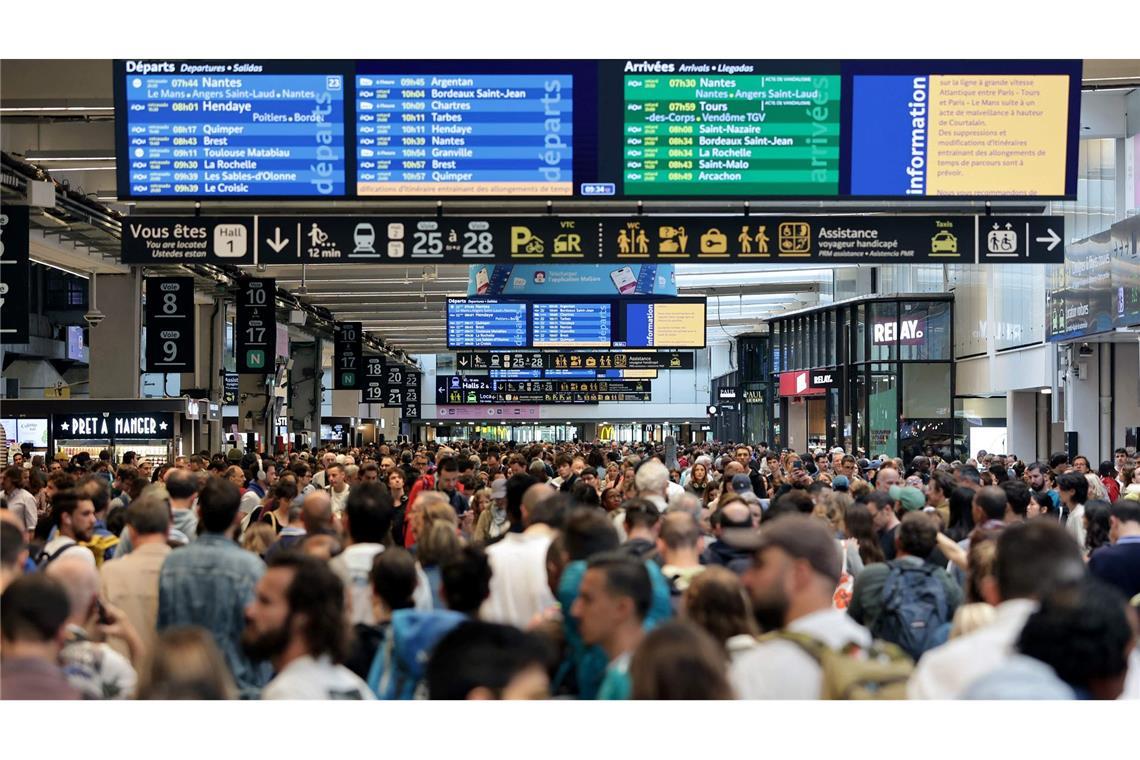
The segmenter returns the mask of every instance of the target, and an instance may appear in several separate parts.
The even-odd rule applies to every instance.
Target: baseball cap
[[[491,492],[492,499],[505,499],[507,496],[507,488],[505,479],[499,479],[492,482],[491,487],[492,494]]]
[[[795,559],[806,559],[815,571],[837,584],[842,571],[840,554],[837,550],[834,535],[822,521],[807,515],[790,514],[768,522],[758,531],[747,531],[747,538],[744,534],[734,536],[733,545],[758,552],[771,547],[780,548]]]
[[[839,475],[832,479],[832,488],[836,491],[846,491],[850,487],[850,483],[847,477],[842,475]]]
[[[925,497],[919,489],[911,486],[896,486],[889,488],[889,495],[891,499],[901,502],[904,508],[908,511],[914,511],[922,509],[925,504]]]
[[[744,474],[738,474],[733,477],[731,483],[731,489],[735,492],[739,493],[752,490],[752,485],[748,476]]]

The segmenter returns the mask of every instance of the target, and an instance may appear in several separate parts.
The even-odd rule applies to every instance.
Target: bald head
[[[726,480],[731,480],[732,477],[738,474],[745,474],[745,469],[743,464],[733,459],[725,464],[723,473]]]
[[[65,553],[47,566],[46,575],[60,582],[68,596],[70,611],[68,622],[80,625],[86,624],[99,589],[99,576],[94,564],[84,559],[69,556]]]
[[[548,485],[544,483],[535,483],[526,489],[522,497],[521,506],[524,526],[529,526],[531,522],[531,516],[538,505],[555,494],[554,490]]]
[[[720,528],[752,528],[752,515],[749,506],[742,501],[732,501],[720,510]]]
[[[323,490],[316,490],[308,494],[303,500],[301,519],[307,533],[312,534],[317,534],[333,530],[333,515],[331,502],[329,494]]]
[[[1005,490],[996,486],[986,486],[978,490],[974,497],[973,504],[975,522],[979,524],[988,520],[1002,520],[1005,516],[1007,501],[1007,496]]]

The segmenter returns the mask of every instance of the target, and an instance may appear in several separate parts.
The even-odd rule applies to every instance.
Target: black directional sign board
[[[194,372],[195,348],[194,283],[192,277],[153,277],[146,280],[146,297],[145,310],[146,338],[145,355],[147,372],[159,373]]]
[[[249,265],[255,264],[254,217],[163,217],[138,217],[125,220],[122,226],[121,252],[123,264],[198,263]]]
[[[516,403],[564,403],[579,404],[615,401],[651,401],[651,380],[618,381],[604,380],[562,381],[528,381],[494,380],[484,377],[450,375],[436,377],[436,404],[445,405]]]
[[[376,356],[365,357],[364,374],[364,381],[362,397],[362,403],[383,403],[385,397],[384,388],[384,382],[386,370],[383,358]]]
[[[360,322],[343,322],[335,324],[334,333],[334,390],[356,390],[362,388],[364,375],[362,340],[362,326]]]
[[[405,399],[406,369],[402,364],[391,364],[386,366],[384,385],[384,398],[383,405],[387,408],[403,408]]]
[[[238,373],[231,373],[227,372],[224,377],[223,396],[222,403],[228,405],[238,404],[240,380]]]
[[[647,370],[694,369],[694,353],[684,351],[651,351],[594,353],[588,352],[560,352],[556,353],[471,351],[456,353],[456,366],[459,371],[502,369],[537,369],[554,370],[587,369],[609,370],[614,369]]]
[[[5,205],[0,211],[0,342],[12,344],[26,343],[29,339],[29,212],[26,206]]]
[[[236,340],[235,345],[237,370],[238,374],[270,374],[273,370],[276,342],[275,280],[271,278],[247,278],[240,281],[236,315]]]
[[[421,386],[422,374],[414,370],[405,370],[405,379],[403,403],[401,417],[410,420],[421,418]]]
[[[231,246],[240,251],[238,226],[251,235],[254,260],[261,264],[340,263],[366,264],[527,263],[759,262],[797,266],[809,263],[1059,263],[1064,261],[1065,218],[1057,216],[866,216],[790,215],[764,216],[725,215],[721,216],[559,217],[446,217],[314,216],[219,218],[144,217],[124,224],[123,263],[143,264],[191,262],[209,260],[250,263],[248,259],[220,252]]]

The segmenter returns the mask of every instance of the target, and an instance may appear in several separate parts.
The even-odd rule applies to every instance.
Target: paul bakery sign
[[[163,412],[142,414],[126,413],[105,413],[100,414],[82,415],[53,415],[53,436],[55,440],[161,440],[173,438],[173,412]]]
[[[815,396],[824,395],[829,387],[834,384],[833,372],[828,371],[805,371],[786,372],[779,375],[779,393],[780,397]]]

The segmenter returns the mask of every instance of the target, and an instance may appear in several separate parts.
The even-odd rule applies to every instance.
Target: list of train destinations
[[[611,303],[534,303],[533,308],[533,348],[565,348],[610,347],[612,339]]]
[[[436,75],[430,74],[357,76],[357,120],[358,196],[568,196],[573,194],[573,77],[569,75],[493,74]]]
[[[757,74],[753,65],[688,64],[674,67],[672,73],[627,74],[624,80],[624,188],[626,195],[714,196],[833,196],[838,194],[840,139],[840,75]]]
[[[127,142],[130,196],[344,196],[346,188],[345,169],[344,76],[340,75],[264,73],[260,64],[151,64],[129,61],[126,68],[125,94],[128,107]]]
[[[449,348],[527,348],[528,336],[527,324],[528,312],[526,303],[484,300],[450,299],[447,305],[447,331]]]

